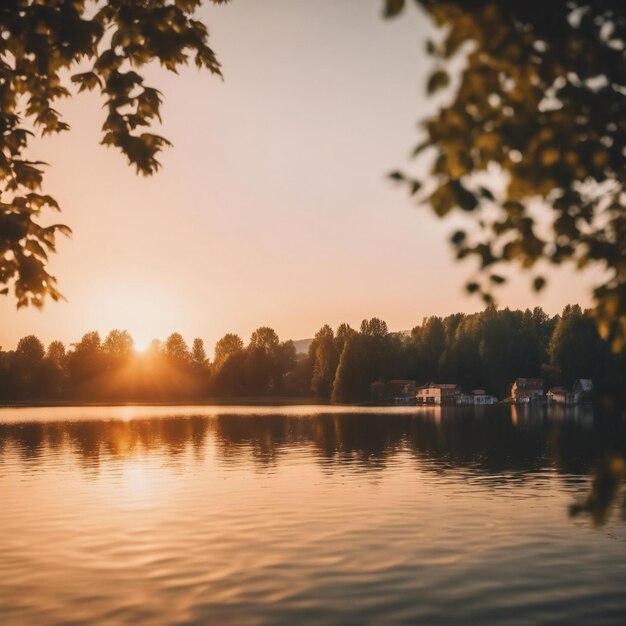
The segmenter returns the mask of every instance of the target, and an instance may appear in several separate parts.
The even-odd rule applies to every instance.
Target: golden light
[[[163,339],[173,332],[181,330],[177,325],[181,322],[179,310],[172,296],[156,285],[148,283],[119,282],[115,284],[99,285],[90,298],[90,304],[85,316],[85,329],[100,331],[103,339],[111,329],[127,330],[133,338],[136,352],[142,352],[148,349],[152,340],[156,338]]]
[[[134,342],[135,352],[140,353],[146,352],[149,348],[152,340],[155,337],[152,337],[147,334],[142,334],[135,332],[131,332]]]

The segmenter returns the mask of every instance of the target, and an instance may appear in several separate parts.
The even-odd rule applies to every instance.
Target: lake
[[[592,469],[607,456],[626,452],[626,428],[583,407],[552,412],[511,407],[458,408],[192,407],[75,407],[0,409],[0,625],[82,624],[353,625],[447,624],[626,624],[626,524],[619,503],[607,502],[593,515],[570,516],[570,506],[589,496]]]

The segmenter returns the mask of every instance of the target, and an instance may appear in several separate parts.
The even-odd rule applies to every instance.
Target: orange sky
[[[99,145],[103,115],[100,98],[90,93],[60,105],[73,131],[38,142],[31,155],[50,163],[44,190],[56,197],[64,208],[62,220],[74,229],[74,239],[61,242],[51,265],[69,302],[47,304],[43,311],[16,310],[13,299],[0,298],[0,347],[11,349],[22,335],[34,333],[47,343],[56,337],[70,343],[92,328],[105,334],[113,327],[128,329],[141,345],[177,330],[189,341],[199,335],[211,346],[225,332],[237,332],[247,339],[255,326],[270,325],[284,338],[310,337],[324,322],[358,324],[363,317],[380,316],[394,329],[409,329],[425,315],[478,310],[481,302],[464,294],[463,285],[472,267],[454,263],[446,238],[453,226],[416,207],[384,177],[390,170],[404,167],[417,138],[415,122],[435,107],[424,95],[424,82],[431,65],[423,50],[428,23],[414,8],[399,20],[382,21],[378,0],[235,0],[228,6],[203,8],[213,44],[224,66],[225,82],[191,68],[175,76],[151,67],[148,77],[165,94],[163,134],[175,144],[162,157],[163,168],[154,178],[137,177],[119,153]],[[569,301],[589,305],[589,280],[564,270],[541,298],[530,293],[527,277],[514,282],[501,293],[500,304],[513,307],[539,306],[556,313]]]

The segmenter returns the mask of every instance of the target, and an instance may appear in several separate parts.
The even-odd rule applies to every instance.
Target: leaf
[[[533,284],[533,289],[537,292],[541,291],[545,286],[546,284],[546,280],[543,276],[538,276],[534,279]]]
[[[404,8],[405,0],[385,0],[384,13],[383,13],[385,18],[391,18],[396,16],[400,14]]]
[[[495,201],[495,197],[494,194],[487,188],[482,186],[480,187],[479,188],[479,194],[484,198],[491,201]]]
[[[450,188],[450,184],[446,184],[441,186],[429,197],[429,201],[436,214],[440,217],[447,215],[454,207],[455,203],[455,197]]]
[[[431,95],[435,93],[435,92],[448,86],[450,82],[450,78],[447,72],[442,70],[438,70],[433,73],[430,77],[427,83],[427,92]]]
[[[71,77],[71,81],[74,83],[79,84],[79,92],[86,90],[91,90],[101,85],[100,77],[94,72],[88,72],[76,74]]]
[[[463,242],[464,242],[466,238],[466,234],[465,232],[461,230],[456,230],[451,237],[451,242],[455,245],[459,245]]]
[[[478,201],[473,193],[466,189],[459,180],[453,180],[450,184],[452,190],[456,197],[458,205],[465,211],[469,212],[475,210],[478,205]]]

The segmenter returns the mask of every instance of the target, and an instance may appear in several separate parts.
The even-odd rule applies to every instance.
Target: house
[[[499,401],[495,396],[489,395],[482,389],[475,389],[469,394],[459,394],[456,399],[456,403],[460,405],[488,405],[495,404]]]
[[[457,399],[461,394],[461,390],[459,386],[455,384],[439,384],[431,382],[421,387],[417,390],[416,398],[417,404],[441,405],[457,403]]]
[[[555,402],[555,403],[567,406],[572,406],[578,404],[580,401],[581,397],[580,393],[574,390],[568,390],[563,387],[557,387],[550,389],[547,395],[549,401]]]
[[[496,404],[499,400],[494,396],[487,394],[485,390],[481,389],[476,389],[471,391],[472,404],[477,405],[489,405]]]
[[[581,401],[589,400],[592,397],[594,388],[592,379],[576,379],[573,387],[573,391],[578,393]]]
[[[472,395],[470,394],[459,394],[456,399],[456,404],[461,405],[472,405],[474,404],[474,400]]]
[[[544,393],[544,384],[543,379],[535,378],[517,378],[511,387],[511,397],[515,403],[528,403],[535,399],[543,397]]]
[[[374,383],[372,386],[372,393],[375,400],[379,402],[398,404],[414,404],[416,397],[416,382],[412,380],[390,380],[392,381]]]

